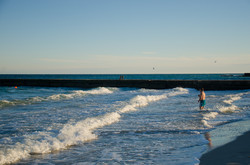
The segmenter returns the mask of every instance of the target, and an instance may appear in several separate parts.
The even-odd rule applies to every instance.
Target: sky
[[[0,0],[0,74],[158,74],[191,73],[241,73],[250,72],[250,0],[35,0]]]

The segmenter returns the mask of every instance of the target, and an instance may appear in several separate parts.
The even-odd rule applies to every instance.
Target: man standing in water
[[[200,94],[199,96],[198,94],[199,98],[198,102],[200,102],[200,110],[203,110],[205,105],[206,105],[205,97],[206,97],[204,90],[204,88],[201,88],[200,90]]]

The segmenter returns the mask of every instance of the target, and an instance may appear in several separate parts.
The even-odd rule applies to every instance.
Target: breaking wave
[[[60,129],[58,134],[50,132],[40,132],[31,135],[25,136],[22,143],[17,143],[13,146],[9,146],[7,149],[0,151],[0,164],[12,163],[25,158],[29,157],[30,155],[37,154],[50,153],[54,151],[65,149],[70,146],[84,143],[98,138],[98,136],[92,132],[97,129],[105,126],[110,125],[120,120],[122,114],[138,110],[139,107],[146,107],[149,103],[158,101],[169,97],[188,93],[188,90],[181,88],[175,88],[170,93],[159,95],[150,95],[144,96],[140,95],[136,96],[129,101],[123,108],[113,112],[100,116],[89,118],[79,121],[74,124],[66,124]],[[111,91],[101,88],[108,93]],[[91,91],[91,93],[101,93]]]
[[[154,102],[163,99],[173,96],[179,95],[182,94],[186,94],[188,93],[188,89],[180,88],[174,88],[170,93],[159,95],[153,95],[145,96],[139,95],[134,98],[130,101],[130,104],[125,106],[125,107],[120,110],[120,113],[124,113],[132,111],[136,111],[137,109],[135,108],[140,107],[142,107],[147,106],[150,102]]]
[[[228,95],[224,96],[227,98],[224,100],[223,101],[224,105],[221,105],[217,107],[220,112],[223,113],[233,113],[237,110],[239,110],[239,107],[233,104],[233,102],[234,102],[241,99],[243,95],[248,94],[248,92],[244,93],[241,93],[232,95]]]
[[[45,97],[41,97],[37,96],[35,97],[29,98],[22,100],[10,100],[12,101],[6,100],[0,100],[0,108],[9,106],[24,105],[28,105],[34,103],[46,101],[58,101],[62,100],[71,99],[78,97],[81,97],[89,94],[93,95],[104,94],[112,94],[113,92],[116,88],[110,88],[100,87],[98,88],[86,91],[82,90],[77,90],[70,92],[72,93],[64,94],[57,94]]]
[[[202,119],[201,121],[204,126],[208,128],[212,128],[213,127],[210,123],[209,125],[209,120],[216,118],[217,115],[222,114],[233,113],[240,109],[239,107],[233,104],[236,101],[241,99],[243,95],[249,94],[250,92],[246,92],[237,94],[230,95],[226,95],[224,100],[221,102],[224,104],[216,105],[213,109],[217,110],[217,112],[209,112],[209,110],[204,114],[202,115]]]
[[[202,115],[202,120],[201,121],[204,126],[208,128],[212,128],[212,126],[207,122],[210,120],[216,118],[216,116],[220,113],[216,112],[210,112]]]

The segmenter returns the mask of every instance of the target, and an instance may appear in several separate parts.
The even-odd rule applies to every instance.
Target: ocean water
[[[211,148],[218,146],[233,139],[232,132],[237,136],[245,131],[250,130],[249,120],[250,116],[250,90],[222,91],[206,91],[207,99],[206,112],[200,112],[198,106],[198,91],[194,89],[179,88],[160,90],[129,88],[106,88],[102,87],[91,89],[67,88],[15,87],[0,87],[0,164],[73,164],[78,165],[89,164],[199,164],[199,157]]]
[[[147,79],[154,80],[250,80],[250,77],[246,77],[242,76],[245,74],[237,74],[233,73],[235,74],[0,74],[0,79],[108,79],[115,80],[120,78],[120,76],[124,76],[125,81],[126,80],[130,80],[141,79],[143,80]]]

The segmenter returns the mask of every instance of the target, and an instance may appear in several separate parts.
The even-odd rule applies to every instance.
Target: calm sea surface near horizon
[[[126,80],[134,80],[139,79],[143,80],[147,79],[152,80],[200,80],[250,80],[250,77],[246,77],[242,76],[245,74],[0,74],[0,79],[106,79],[115,80],[120,78],[120,76],[124,76],[125,81]]]
[[[198,91],[190,88],[179,88],[160,90],[129,88],[106,88],[102,87],[91,89],[68,88],[18,87],[0,87],[0,164],[73,164],[77,165],[88,164],[199,164],[199,157],[211,148],[216,147],[229,141],[250,129],[250,90],[206,91],[207,99],[206,111],[199,111],[198,104]],[[224,75],[190,75],[189,79],[196,77],[210,79],[217,77],[224,79]],[[82,75],[68,75],[62,79],[83,79]],[[243,79],[239,74],[235,75],[225,75],[227,77]],[[39,78],[61,78],[56,75],[47,75],[43,77]],[[31,78],[36,78],[40,75],[21,75]],[[148,79],[154,75],[140,75]],[[112,75],[114,79],[118,79],[120,75]],[[94,79],[92,74],[88,79]],[[130,78],[125,75],[125,79]],[[177,75],[169,75],[175,77]]]

